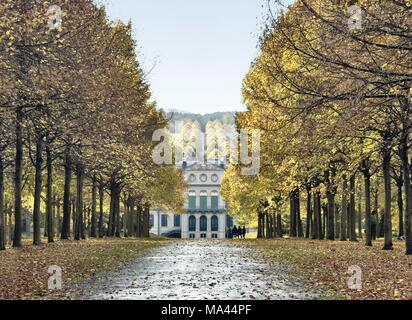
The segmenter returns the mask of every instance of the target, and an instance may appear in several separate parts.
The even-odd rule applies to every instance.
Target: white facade
[[[226,206],[220,194],[221,188],[221,183],[225,170],[225,166],[217,163],[188,163],[184,162],[181,167],[183,171],[185,180],[188,185],[186,192],[185,213],[180,215],[180,220],[171,212],[166,213],[156,209],[151,210],[151,233],[159,235],[170,235],[180,232],[181,237],[185,239],[191,238],[195,239],[206,238],[213,238],[224,239],[226,236],[226,226],[230,220],[226,211]]]
[[[159,236],[171,234],[176,233],[181,233],[181,215],[177,215],[172,212],[164,212],[159,209],[154,209],[150,211],[151,218],[151,222],[152,226],[149,233],[155,234]],[[175,216],[178,216],[178,221],[175,220]],[[166,224],[164,224],[165,220],[166,218]],[[180,223],[175,223],[179,221]]]

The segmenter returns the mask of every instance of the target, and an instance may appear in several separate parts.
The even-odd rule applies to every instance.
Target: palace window
[[[201,216],[200,219],[200,231],[207,231],[207,217],[205,216]]]
[[[154,225],[154,215],[152,214],[150,214],[149,219],[149,228],[152,228]]]
[[[201,238],[206,239],[207,238],[207,234],[204,234],[204,233],[200,235]]]
[[[196,235],[192,233],[190,234],[189,235],[190,240],[191,239],[195,239]]]
[[[194,216],[190,216],[189,219],[189,231],[191,232],[195,232],[196,230],[196,217]]]
[[[181,216],[177,214],[175,214],[174,217],[174,227],[180,227],[181,225]]]
[[[215,239],[219,238],[218,237],[218,234],[212,234],[212,238]]]
[[[219,206],[219,196],[217,191],[212,191],[211,196],[211,209],[214,210],[218,210]]]
[[[164,227],[168,227],[168,216],[165,214],[164,213],[161,217],[161,226]]]
[[[196,208],[196,195],[195,191],[189,191],[189,199],[188,199],[189,201],[188,206],[189,210],[195,210]]]
[[[207,200],[208,198],[207,193],[206,191],[202,191],[200,194],[200,209],[203,210],[207,210]]]
[[[217,232],[219,228],[219,220],[217,216],[215,214],[213,217],[212,215],[211,222],[211,231],[213,232]]]

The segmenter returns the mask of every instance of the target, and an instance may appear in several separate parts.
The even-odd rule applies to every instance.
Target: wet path
[[[241,246],[241,242],[214,241],[207,240],[203,241],[176,241],[163,246],[152,249],[148,254],[114,272],[103,273],[80,284],[76,289],[83,299],[162,299],[175,300],[198,299],[202,300],[225,299],[312,299],[317,297],[316,292],[312,291],[298,279],[287,274],[286,270],[275,264],[270,264],[256,257],[256,253],[249,248]]]

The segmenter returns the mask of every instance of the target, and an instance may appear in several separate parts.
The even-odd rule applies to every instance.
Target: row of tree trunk
[[[81,162],[73,163],[68,149],[65,158],[65,171],[63,205],[63,220],[60,219],[61,200],[56,200],[56,195],[53,189],[53,160],[47,139],[45,146],[47,176],[45,202],[46,206],[44,233],[49,243],[54,242],[56,234],[61,233],[61,239],[69,239],[72,233],[75,240],[85,239],[87,235],[91,237],[115,236],[120,237],[123,226],[125,234],[145,237],[149,237],[149,205],[142,205],[137,201],[134,207],[139,209],[129,210],[129,206],[124,206],[125,212],[131,213],[125,213],[124,218],[130,221],[136,221],[132,227],[134,232],[122,225],[120,207],[120,199],[121,185],[112,177],[110,185],[110,209],[108,230],[104,230],[104,198],[105,186],[102,178],[98,181],[96,174],[92,178],[92,204],[88,207],[84,202],[84,189],[85,169]],[[13,230],[13,247],[21,247],[22,227],[21,190],[15,190],[15,196],[20,197],[20,201],[16,201],[12,207],[14,214],[14,225],[12,225],[10,217],[6,220],[6,211],[4,207],[4,170],[3,163],[0,157],[0,250],[4,250],[7,242],[7,231]],[[33,215],[33,244],[38,246],[41,242],[41,210],[42,192],[43,148],[43,139],[37,139],[35,163],[35,181]],[[16,169],[15,180],[16,188],[21,188],[21,170]],[[71,192],[72,172],[76,175],[76,190],[74,198]],[[20,153],[20,148],[16,149],[16,161],[19,165]],[[99,214],[97,210],[97,193],[99,193]],[[74,227],[71,233],[71,223]],[[9,230],[5,230],[7,221],[7,225]]]
[[[268,205],[267,205],[259,208],[258,213],[258,233],[257,237],[260,239],[266,238],[267,239],[275,238],[279,238],[283,237],[282,216],[279,210],[274,210],[271,214]]]
[[[289,194],[290,208],[289,237],[303,237],[315,239],[324,239],[333,240],[337,239],[355,241],[359,238],[363,238],[362,207],[362,195],[359,196],[357,211],[355,198],[356,188],[356,174],[349,177],[343,175],[341,190],[341,204],[336,203],[337,188],[335,184],[335,169],[325,172],[326,197],[327,203],[321,204],[321,192],[317,190],[318,184],[314,186],[307,184],[306,189],[306,221],[305,230],[303,230],[300,208],[300,189],[296,188]],[[382,169],[384,185],[385,205],[383,215],[379,217],[378,210],[378,187],[374,191],[374,209],[377,214],[377,236],[385,239],[383,249],[387,250],[392,249],[391,184],[391,172],[390,153],[383,153]],[[365,242],[367,246],[372,246],[371,223],[371,203],[372,199],[370,163],[368,159],[362,162],[360,169],[364,182]],[[258,211],[258,238],[272,238],[281,233],[281,219],[278,227],[278,214],[274,213],[273,216],[268,213],[269,205],[267,202],[262,204]],[[405,235],[403,200],[403,168],[401,167],[399,172],[392,172],[397,186],[397,199],[399,215],[399,239]]]

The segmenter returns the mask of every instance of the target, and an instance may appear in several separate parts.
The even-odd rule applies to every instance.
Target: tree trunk
[[[264,230],[266,230],[265,234],[266,238],[267,239],[271,237],[270,226],[271,224],[270,223],[268,211],[266,211],[264,216],[266,225],[266,229]]]
[[[8,215],[8,244],[12,244],[13,229],[12,218],[13,214],[12,209],[13,211],[12,206],[9,210]],[[7,215],[7,212],[6,213]]]
[[[379,185],[378,178],[376,182],[376,187],[374,190],[374,210],[376,213],[377,222],[376,229],[376,237],[379,238],[381,233],[380,223],[381,219],[380,220],[381,215],[379,209],[378,200],[378,196],[379,192],[378,191]]]
[[[322,220],[322,224],[321,239],[323,240],[328,231],[327,230],[328,212],[328,207],[327,205],[321,206],[323,205],[320,205],[323,211]],[[320,199],[319,200],[320,202]]]
[[[52,159],[51,152],[48,140],[46,146],[46,156],[47,176],[47,180],[46,203],[46,212],[47,220],[48,238],[48,242],[50,243],[54,242],[54,238],[53,217],[53,182]]]
[[[349,225],[348,223],[349,229],[349,240],[352,241],[356,241],[356,205],[355,200],[356,180],[356,176],[352,175],[350,179],[349,187],[350,197],[349,219]]]
[[[320,191],[317,191],[315,194],[316,209],[316,213],[318,222],[318,239],[321,240],[325,237],[324,236],[322,230],[322,223],[321,204],[321,195]]]
[[[258,226],[257,237],[258,239],[262,239],[263,238],[262,231],[262,223],[261,216],[262,212],[261,214],[261,210],[259,207],[258,212]]]
[[[124,210],[123,217],[123,227],[124,237],[129,237],[129,214],[130,210],[128,202],[128,198],[126,194],[124,194],[123,201],[123,206]]]
[[[363,238],[362,225],[362,195],[360,192],[358,200],[358,217],[357,215],[358,221],[358,236],[361,240]]]
[[[97,237],[97,189],[97,181],[96,176],[93,176],[92,181],[92,199],[91,218],[91,226],[90,237],[95,238]]]
[[[129,218],[128,222],[129,236],[133,236],[134,232],[135,218],[135,199],[129,196]]]
[[[61,236],[61,240],[65,240],[69,239],[70,235],[71,210],[70,201],[71,191],[72,169],[72,165],[70,153],[70,149],[67,147],[65,155],[65,162],[64,166],[65,172],[64,186],[63,207],[63,222]]]
[[[83,173],[84,175],[83,167],[81,164],[77,164],[76,167],[77,184],[76,205],[76,220],[75,237],[74,237],[77,241],[81,239],[82,237],[83,230],[84,226],[83,219],[83,179],[84,181]]]
[[[23,160],[23,143],[22,132],[23,110],[21,106],[16,109],[16,116],[15,135],[16,139],[15,154],[15,161],[14,184],[15,189],[14,191],[15,195],[14,216],[15,219],[14,228],[13,247],[22,247],[22,182]]]
[[[365,166],[364,172],[364,176],[365,186],[364,184],[365,192],[365,231],[366,229],[365,236],[365,245],[368,246],[372,246],[371,233],[371,219],[370,221],[371,213],[371,197],[370,180],[370,176],[369,167]]]
[[[142,209],[140,200],[138,200],[136,207],[136,224],[135,228],[136,232],[136,237],[141,237],[142,235],[142,230],[141,232],[142,226],[141,228],[142,216]],[[260,209],[258,209],[258,239],[260,234],[260,238],[262,237],[261,234],[261,224],[260,213]]]
[[[312,239],[319,239],[319,231],[320,233],[319,226],[319,220],[318,209],[317,196],[317,192],[315,192],[314,195],[313,205],[314,211],[313,209],[314,215],[314,219],[312,231]]]
[[[295,191],[294,191],[290,193],[290,237],[296,237],[297,235],[297,221],[296,202],[296,198]]]
[[[398,214],[398,239],[402,239],[402,238],[404,235],[404,221],[403,198],[403,194],[402,196],[403,189],[402,191],[403,181],[402,184],[398,184],[397,187],[397,194]]]
[[[335,240],[335,193],[336,193],[334,184],[334,180],[335,174],[333,169],[332,172],[326,171],[325,174],[326,186],[327,188],[326,193],[328,204],[328,225],[327,230],[328,228],[327,239],[330,240]]]
[[[90,208],[85,204],[84,203],[83,210],[83,220],[81,237],[84,241],[86,239],[86,235],[88,232],[90,224]]]
[[[309,187],[307,187],[307,207],[306,205],[307,212],[306,229],[305,233],[305,237],[309,239],[311,234],[311,229],[313,225],[312,220],[312,212],[311,193],[311,188]]]
[[[104,184],[102,179],[100,180],[99,189],[99,237],[103,238],[102,237],[104,236],[104,232],[103,228],[104,224]]]
[[[3,159],[0,155],[0,251],[5,250],[6,246],[6,221],[5,217],[4,196],[4,168]]]
[[[408,148],[409,140],[407,132],[404,132],[401,141],[401,158],[403,169],[404,182],[405,196],[406,205],[405,220],[405,237],[406,251],[406,255],[412,255],[412,234],[411,229],[412,207],[412,195],[410,175],[409,165]]]
[[[266,237],[265,228],[266,228],[265,221],[265,212],[263,211],[261,215],[261,221],[262,219],[261,225],[262,229],[261,233],[262,231],[262,238],[265,238]],[[143,208],[144,210],[144,207]],[[143,212],[144,214],[144,211]]]
[[[110,188],[110,208],[109,221],[108,234],[111,238],[115,236],[115,232],[116,206],[116,187],[114,178],[111,179]]]
[[[150,211],[150,207],[147,203],[144,207],[143,216],[143,224],[144,228],[143,235],[144,238],[148,238],[150,237],[149,222]]]
[[[57,211],[56,212],[56,216],[57,230],[56,228],[57,235],[61,234],[61,198],[59,197],[57,198],[56,207]]]
[[[333,192],[331,191],[327,191],[326,194],[327,194],[328,206],[328,224],[327,230],[328,228],[327,239],[330,240],[335,240],[335,196]]]
[[[54,236],[58,236],[57,227],[56,229],[57,220],[56,203],[56,195],[57,194],[53,193],[52,205],[52,209],[53,225],[53,232]]]
[[[72,216],[72,220],[73,238],[75,233],[77,222],[77,202],[76,197],[77,196],[73,195],[71,201],[71,208]]]
[[[283,237],[282,219],[282,216],[280,212],[278,212],[277,215],[277,221],[276,226],[277,224],[277,230],[276,232],[278,237],[281,238]]]
[[[382,165],[383,169],[384,187],[385,193],[385,200],[384,223],[384,245],[383,250],[393,250],[392,235],[392,228],[391,205],[391,182],[390,171],[391,153],[390,149],[383,149],[383,161]]]
[[[341,238],[340,237],[340,223],[341,217],[340,217],[342,213],[340,207],[338,203],[335,203],[335,237]]]
[[[121,237],[121,228],[120,209],[120,188],[117,184],[116,186],[115,201],[115,214],[116,218],[115,229],[115,236],[119,238]]]
[[[36,146],[35,169],[35,181],[34,194],[33,217],[33,245],[41,245],[41,210],[40,212],[41,204],[42,180],[43,158],[42,159],[43,143],[43,137],[38,134],[36,137]]]
[[[340,235],[340,240],[342,241],[346,241],[347,239],[347,231],[346,226],[347,228],[347,223],[346,219],[348,215],[347,210],[348,209],[347,204],[347,185],[348,187],[347,179],[346,175],[343,176],[342,191],[342,210],[341,214]]]
[[[48,237],[48,217],[46,213],[44,216],[44,231],[43,235],[44,237]],[[45,199],[45,203],[44,204],[47,210],[47,199]],[[47,189],[47,186],[46,187]]]
[[[295,208],[296,214],[297,232],[297,236],[300,237],[304,237],[302,222],[301,217],[300,194],[300,190],[298,187],[295,192]]]

